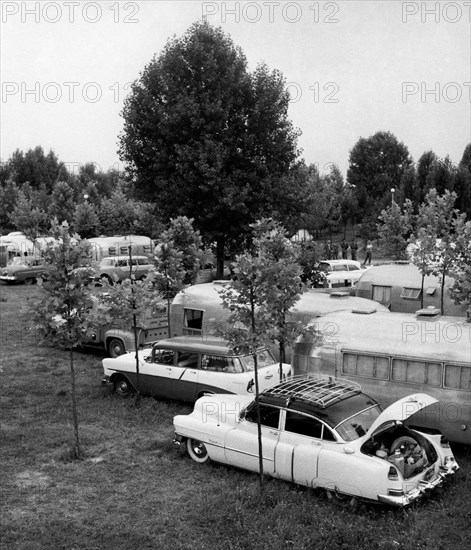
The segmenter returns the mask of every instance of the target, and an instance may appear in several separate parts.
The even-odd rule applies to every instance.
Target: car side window
[[[318,420],[312,417],[292,411],[287,410],[286,414],[285,431],[294,433],[319,439],[321,440],[323,424]]]
[[[358,266],[350,264],[348,267],[349,271],[361,270],[360,269]]]
[[[183,351],[179,351],[177,354],[177,365],[178,367],[194,369],[198,368],[198,353],[189,352]]]
[[[154,349],[153,356],[153,362],[162,364],[167,365],[174,365],[174,358],[175,352],[171,350],[163,349]]]
[[[260,409],[261,424],[264,426],[273,428],[278,429],[279,424],[280,410],[274,407],[269,406],[261,404]],[[247,412],[245,416],[246,420],[253,423],[257,423],[257,410],[254,404]]]
[[[244,372],[243,371],[241,364],[238,358],[234,357],[230,357],[207,355],[203,355],[201,365],[202,370],[217,372],[238,373]]]

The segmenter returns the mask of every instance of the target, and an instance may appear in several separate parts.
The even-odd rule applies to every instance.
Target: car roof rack
[[[348,397],[361,393],[362,389],[360,384],[345,379],[335,378],[331,376],[313,375],[309,376],[293,376],[276,385],[266,389],[263,393],[264,396],[287,398],[286,406],[293,401],[299,401],[315,405],[321,408],[325,408]]]

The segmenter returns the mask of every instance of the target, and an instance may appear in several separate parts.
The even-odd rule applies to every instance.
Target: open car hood
[[[396,421],[400,421],[403,422],[413,415],[425,408],[437,402],[437,399],[427,394],[421,393],[417,393],[405,397],[395,402],[385,409],[373,423],[366,435],[369,437],[382,425]]]

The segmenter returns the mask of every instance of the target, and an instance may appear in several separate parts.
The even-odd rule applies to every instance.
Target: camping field
[[[144,398],[138,410],[132,401],[119,399],[101,385],[103,354],[87,351],[75,351],[80,435],[83,457],[80,461],[71,459],[73,432],[70,409],[69,353],[41,345],[29,320],[32,304],[39,287],[33,286],[0,286],[1,336],[0,369],[0,422],[1,512],[0,535],[3,548],[11,550],[69,550],[222,549],[226,550],[330,549],[468,549],[471,533],[471,448],[455,446],[454,450],[461,469],[452,481],[437,494],[403,511],[360,503],[354,508],[344,501],[329,500],[323,492],[302,488],[276,480],[267,480],[264,495],[260,497],[258,475],[214,464],[199,466],[173,446],[172,416],[191,411],[190,405]]]

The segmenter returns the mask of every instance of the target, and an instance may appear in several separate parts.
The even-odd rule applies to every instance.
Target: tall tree
[[[87,201],[77,204],[74,212],[73,221],[75,231],[83,238],[89,238],[96,237],[98,233],[99,222],[99,218],[94,205]]]
[[[355,186],[359,207],[363,214],[364,219],[376,221],[378,215],[390,199],[390,188],[399,188],[407,170],[412,163],[407,147],[390,132],[381,131],[368,138],[360,138],[350,152],[347,180],[349,184]]]
[[[56,183],[56,184],[50,198],[49,214],[50,218],[57,218],[60,222],[65,221],[69,224],[72,222],[75,209],[74,190],[66,181],[61,181]]]
[[[170,39],[162,53],[146,66],[141,76],[133,85],[123,110],[124,129],[120,139],[120,153],[135,181],[136,189],[146,197],[157,202],[166,219],[181,215],[192,217],[206,239],[217,242],[218,275],[222,276],[225,244],[232,239],[239,240],[250,232],[249,224],[255,221],[261,212],[270,214],[274,206],[280,212],[285,180],[298,157],[297,144],[298,133],[287,118],[289,98],[282,75],[277,71],[269,71],[265,65],[259,66],[252,75],[248,73],[246,59],[242,52],[223,31],[204,23],[196,23],[180,38]],[[284,211],[294,206],[288,200]]]
[[[33,205],[33,201],[27,198],[23,192],[19,190],[17,202],[10,215],[11,223],[20,231],[33,241],[42,233],[46,230],[48,217],[46,213]]]

